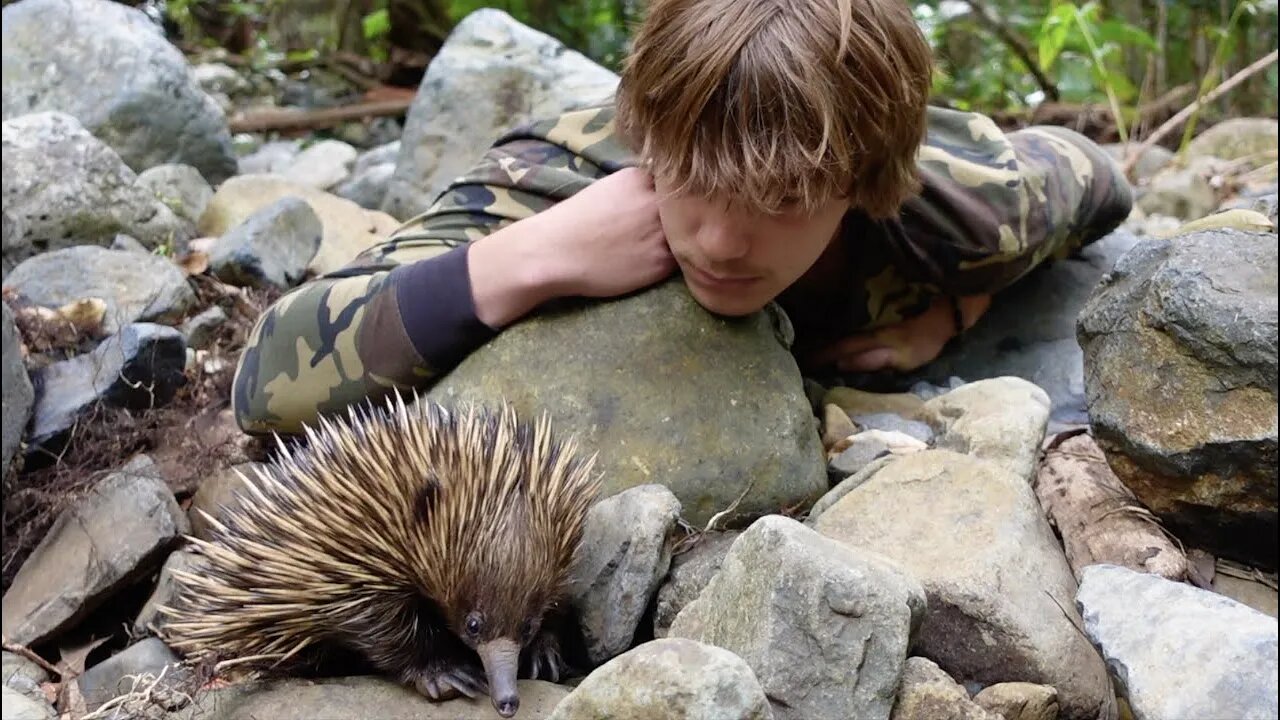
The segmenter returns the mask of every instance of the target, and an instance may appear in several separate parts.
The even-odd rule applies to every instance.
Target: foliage
[[[933,89],[938,100],[962,108],[988,112],[1025,110],[1055,94],[1063,104],[1106,106],[1118,119],[1123,133],[1134,120],[1137,107],[1179,86],[1190,85],[1201,96],[1230,75],[1277,46],[1276,0],[914,0],[913,11],[935,52],[937,72]],[[470,13],[486,6],[504,11],[523,23],[548,34],[611,69],[619,70],[633,26],[641,18],[647,0],[166,0],[169,18],[187,30],[212,7],[225,14],[251,18],[260,25],[301,17],[330,25],[329,37],[291,47],[266,47],[260,38],[258,49],[298,57],[338,49],[354,50],[380,61],[389,59],[396,38],[431,36],[442,42],[452,26]],[[1209,111],[1219,113],[1276,114],[1276,72],[1274,67]],[[1034,63],[1042,76],[1039,80],[1027,65]]]

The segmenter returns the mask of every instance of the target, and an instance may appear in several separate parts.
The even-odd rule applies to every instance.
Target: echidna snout
[[[515,714],[519,706],[519,700],[516,683],[521,647],[515,642],[504,637],[481,644],[476,648],[488,680],[489,692],[493,706],[502,717],[509,718]]]

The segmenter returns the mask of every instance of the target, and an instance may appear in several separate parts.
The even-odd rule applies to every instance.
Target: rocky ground
[[[1003,294],[990,314],[948,353],[910,378],[801,378],[787,349],[791,327],[778,311],[730,322],[708,316],[675,281],[632,297],[520,324],[474,355],[430,392],[437,399],[505,397],[544,410],[600,451],[608,486],[590,515],[572,602],[582,657],[564,682],[522,681],[520,717],[891,718],[896,719],[1277,718],[1277,358],[1276,121],[1249,118],[1222,122],[1200,135],[1183,158],[1156,147],[1137,166],[1137,208],[1123,227],[1074,257],[1053,263]],[[227,385],[246,332],[265,304],[308,277],[335,268],[415,213],[503,127],[607,96],[617,77],[494,10],[468,17],[431,65],[405,122],[351,126],[321,137],[231,136],[225,112],[247,104],[284,103],[319,91],[214,63],[192,64],[139,12],[105,0],[22,0],[4,7],[3,222],[4,709],[6,718],[495,717],[488,701],[435,704],[380,677],[213,678],[181,663],[153,633],[174,572],[188,561],[183,537],[209,532],[196,509],[214,510],[268,451],[236,432],[227,410]],[[49,26],[66,28],[58,44],[42,40]],[[563,352],[589,344],[591,358]]]

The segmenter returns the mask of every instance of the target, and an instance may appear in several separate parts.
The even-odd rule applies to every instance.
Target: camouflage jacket
[[[233,387],[233,407],[238,422],[246,432],[294,432],[320,415],[343,410],[353,402],[386,394],[391,387],[424,389],[495,334],[476,318],[466,264],[467,243],[547,208],[603,176],[634,163],[633,155],[615,138],[611,105],[572,112],[517,129],[498,139],[472,170],[452,183],[426,212],[404,223],[388,240],[367,250],[342,269],[298,287],[276,302],[259,318],[240,359]],[[1081,135],[1055,126],[1002,132],[984,115],[930,108],[927,136],[917,158],[924,189],[891,221],[873,221],[855,208],[847,212],[838,241],[847,245],[847,282],[823,297],[785,293],[777,300],[791,317],[798,343],[818,343],[896,321],[924,310],[934,295],[990,293],[1005,287],[1050,256],[1066,254],[1110,231],[1128,215],[1132,201],[1128,184],[1108,155]]]

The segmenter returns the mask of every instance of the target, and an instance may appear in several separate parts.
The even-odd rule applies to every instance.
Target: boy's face
[[[848,207],[847,201],[837,197],[827,201],[816,212],[809,214],[798,211],[772,215],[749,211],[729,202],[688,195],[672,196],[662,181],[655,180],[661,222],[670,248],[682,270],[686,283],[695,299],[709,311],[728,316],[741,316],[760,310],[801,277],[814,263],[832,240]]]

